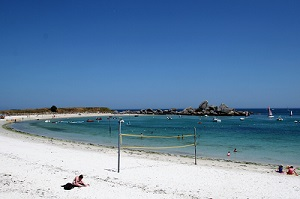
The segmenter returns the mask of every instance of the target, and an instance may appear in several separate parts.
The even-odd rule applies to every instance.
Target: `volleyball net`
[[[118,174],[120,170],[120,152],[121,148],[124,149],[130,149],[153,150],[157,150],[172,149],[179,148],[194,147],[194,151],[195,165],[197,164],[197,160],[196,156],[197,152],[196,145],[197,147],[197,141],[196,128],[194,128],[194,134],[184,134],[171,136],[161,135],[144,135],[143,133],[139,134],[122,134],[121,131],[121,121],[120,124],[119,130],[118,147]],[[137,146],[123,145],[123,137],[137,138],[144,139],[170,139],[185,140],[181,145],[160,146]],[[186,139],[184,138],[193,137],[193,141],[187,142]],[[150,143],[151,142],[147,143],[150,144]]]
[[[147,135],[139,134],[141,135],[133,134],[121,134],[121,148],[128,149],[140,149],[157,150],[177,148],[182,148],[194,146],[197,144],[194,138],[194,142],[189,143],[182,145],[164,146],[136,146],[122,145],[123,136],[124,137],[129,137],[145,139],[183,139],[189,137],[195,137],[195,135],[193,134],[183,134],[175,136],[159,136]]]

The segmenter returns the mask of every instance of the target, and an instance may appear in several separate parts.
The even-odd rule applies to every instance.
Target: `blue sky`
[[[113,109],[140,108],[174,108],[197,107],[204,100],[208,100],[210,104],[217,105],[224,103],[233,108],[288,107],[300,107],[300,77],[300,1],[262,1],[242,1],[238,0],[222,1],[215,0],[183,1],[170,0],[88,1],[77,0],[63,1],[22,0],[16,1],[1,0],[0,5],[0,42],[1,94],[0,109],[12,109],[50,107],[105,106]]]

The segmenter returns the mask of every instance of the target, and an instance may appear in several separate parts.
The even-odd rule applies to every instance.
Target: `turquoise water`
[[[194,135],[194,128],[196,128],[197,140],[197,156],[201,157],[216,158],[260,163],[277,164],[300,165],[300,123],[294,123],[295,120],[299,121],[300,117],[294,110],[294,114],[291,118],[285,111],[281,115],[284,121],[276,121],[277,115],[272,119],[268,118],[265,113],[261,114],[257,113],[248,117],[242,122],[239,117],[222,116],[224,117],[217,117],[223,121],[219,122],[212,122],[213,117],[184,116],[172,115],[172,119],[168,121],[167,116],[123,116],[124,123],[122,123],[121,130],[122,134],[130,134],[139,135],[136,137],[122,137],[122,142],[123,146],[165,147],[188,145],[194,143],[194,136],[189,137],[185,135]],[[52,119],[50,123],[46,123],[45,120],[37,120],[11,124],[15,129],[34,134],[57,138],[110,146],[117,146],[118,140],[119,118],[109,120],[104,116],[100,121],[95,118],[89,118]],[[171,148],[160,150],[150,150],[177,154],[194,155],[194,147],[187,147],[185,148]],[[175,136],[171,138],[157,138],[155,137],[147,138],[147,136]],[[95,122],[86,122],[87,119],[93,119]],[[231,156],[227,157],[227,151],[231,151]],[[239,152],[233,153],[234,147]],[[108,130],[111,125],[111,132]],[[142,132],[143,138],[140,137]],[[184,136],[182,140],[182,133]],[[176,137],[180,135],[179,139]]]

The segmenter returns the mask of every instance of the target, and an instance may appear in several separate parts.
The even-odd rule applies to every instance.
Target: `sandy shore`
[[[168,199],[181,198],[300,198],[300,177],[276,173],[273,165],[261,165],[229,162],[224,160],[206,160],[198,159],[196,166],[192,158],[169,155],[145,153],[141,152],[121,151],[121,172],[117,173],[117,149],[100,147],[87,144],[68,142],[17,133],[0,128],[0,198],[73,198],[103,198],[107,199],[126,198],[164,198]],[[66,191],[60,186],[72,181],[75,175],[83,174],[85,183],[90,183],[90,187],[76,188]],[[10,117],[9,120],[22,119],[22,117]],[[23,117],[23,119],[36,119],[36,115],[29,118]],[[62,115],[57,117],[72,117],[72,115]],[[38,116],[45,119],[53,116]],[[6,121],[0,120],[1,127]]]

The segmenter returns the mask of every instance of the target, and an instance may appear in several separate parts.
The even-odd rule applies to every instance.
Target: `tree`
[[[53,112],[57,112],[57,107],[53,105],[50,109],[52,113]]]

